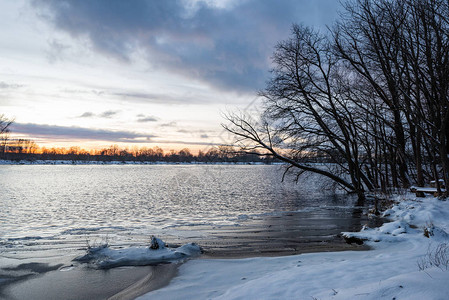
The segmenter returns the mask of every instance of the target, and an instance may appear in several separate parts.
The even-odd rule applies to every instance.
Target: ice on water
[[[94,247],[88,247],[86,254],[75,258],[75,261],[83,263],[88,263],[96,267],[105,269],[122,266],[135,266],[150,265],[180,261],[184,260],[188,258],[197,256],[201,254],[201,248],[194,243],[189,243],[177,248],[167,248],[162,240],[153,236],[149,246],[141,247],[131,247],[118,249],[114,249],[105,244]]]

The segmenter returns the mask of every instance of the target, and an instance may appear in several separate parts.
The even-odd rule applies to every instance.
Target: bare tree
[[[333,180],[350,191],[356,191],[355,187],[343,177],[341,177],[332,172],[300,162],[297,158],[298,154],[298,149],[284,149],[280,148],[284,143],[279,138],[279,134],[273,132],[276,131],[268,126],[267,122],[262,125],[249,119],[251,117],[244,115],[239,115],[230,113],[226,117],[230,124],[221,124],[225,129],[236,136],[235,144],[245,153],[264,156],[271,156],[289,164],[293,167],[298,168],[300,172],[308,171],[323,175]]]
[[[388,106],[388,112],[391,116],[391,126],[395,135],[394,151],[396,165],[392,166],[393,172],[398,165],[399,176],[403,186],[407,187],[410,183],[407,175],[406,148],[406,138],[404,126],[404,118],[401,108],[401,95],[399,87],[399,79],[402,75],[403,69],[401,62],[398,27],[404,21],[405,15],[399,1],[380,0],[382,1],[361,0],[346,2],[345,7],[345,12],[335,26],[333,33],[336,54],[343,59],[367,86],[371,86],[375,96]]]
[[[440,190],[438,177],[442,176],[446,186],[449,186],[449,180],[448,176],[449,168],[448,154],[449,142],[449,101],[448,97],[449,85],[449,2],[441,0],[408,0],[407,4],[410,12],[403,35],[403,55],[408,61],[407,69],[413,90],[412,96],[405,99],[405,103],[409,113],[413,118],[414,122],[411,126],[419,135],[414,144],[417,149],[416,156],[425,151],[430,160],[432,174]],[[437,172],[440,165],[442,172]]]
[[[449,187],[449,2],[444,0],[407,0],[403,1],[383,0],[356,0],[345,2],[345,11],[327,37],[304,26],[294,25],[290,39],[279,43],[274,51],[272,76],[266,88],[260,94],[265,100],[265,110],[260,122],[256,122],[247,116],[228,114],[230,125],[223,126],[237,137],[236,143],[245,152],[250,153],[261,148],[266,152],[253,152],[259,155],[271,155],[290,164],[290,168],[319,173],[332,179],[362,197],[365,190],[381,189],[386,192],[390,187],[408,187],[413,181],[422,186],[426,178],[444,179],[445,185]],[[305,164],[305,157],[324,155],[331,169],[326,170]]]
[[[9,128],[12,123],[13,123],[13,120],[11,119],[6,118],[3,114],[0,114],[0,148],[2,156],[6,155],[5,154],[6,149],[7,145],[7,141],[9,137]]]

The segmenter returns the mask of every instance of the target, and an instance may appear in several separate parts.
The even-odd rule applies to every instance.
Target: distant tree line
[[[318,173],[333,180],[349,191],[357,193],[363,199],[365,191],[379,190],[385,192],[394,188],[406,188],[412,184],[423,185],[428,181],[435,180],[439,191],[448,196],[439,184],[439,178],[449,188],[449,96],[449,0],[356,0],[346,2],[340,17],[332,27],[324,34],[303,25],[294,25],[289,39],[279,42],[274,51],[272,76],[266,87],[260,94],[264,100],[264,113],[257,119],[243,113],[231,113],[227,116],[229,123],[222,125],[236,137],[235,144],[244,153],[267,154],[289,164],[289,170],[299,173],[308,171]],[[331,163],[325,168],[305,163],[303,158],[319,154],[326,156]]]
[[[66,148],[53,148],[39,147],[34,141],[27,139],[23,139],[9,138],[10,126],[14,121],[0,113],[0,159],[13,160],[17,161],[24,160],[32,161],[39,160],[96,161],[105,162],[116,161],[125,162],[129,161],[140,162],[168,162],[175,163],[180,162],[191,163],[193,162],[206,163],[224,162],[229,163],[260,163],[269,164],[280,161],[267,157],[256,157],[253,155],[242,153],[228,146],[223,146],[211,147],[196,154],[192,154],[190,149],[185,148],[178,151],[172,150],[166,152],[161,148],[156,146],[152,148],[144,147],[123,147],[121,148],[117,145],[112,145],[108,148],[91,150],[85,150],[78,146]]]
[[[81,161],[94,161],[107,162],[112,161],[127,162],[131,161],[136,162],[169,162],[174,163],[181,162],[192,163],[190,162],[213,163],[217,162],[238,163],[242,163],[257,162],[266,164],[270,164],[277,161],[271,158],[263,157],[256,157],[253,155],[236,152],[232,147],[224,146],[212,147],[204,151],[200,151],[196,154],[192,154],[188,147],[178,151],[172,150],[165,152],[158,146],[151,148],[143,147],[121,148],[117,145],[112,145],[107,148],[89,151],[76,146],[68,148],[41,148],[33,141],[26,139],[5,139],[1,146],[1,153],[0,158],[10,160],[26,160],[30,161],[41,160],[58,160]]]

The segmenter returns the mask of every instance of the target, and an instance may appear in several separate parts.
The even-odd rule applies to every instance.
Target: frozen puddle
[[[107,245],[103,245],[96,247],[89,247],[85,255],[77,257],[73,260],[83,263],[89,263],[98,268],[105,269],[123,266],[137,266],[152,265],[164,263],[168,263],[180,261],[189,258],[199,256],[201,253],[201,249],[197,244],[193,243],[186,244],[178,248],[173,249],[165,247],[165,243],[160,239],[152,237],[150,246],[144,247],[133,247],[118,249],[112,249]]]

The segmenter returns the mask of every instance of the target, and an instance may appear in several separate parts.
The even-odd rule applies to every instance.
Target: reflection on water
[[[179,244],[185,241],[195,241],[211,252],[227,249],[249,247],[249,252],[269,246],[266,242],[269,241],[278,248],[287,247],[298,248],[301,244],[331,242],[340,231],[359,230],[361,219],[354,207],[356,198],[345,195],[336,195],[325,188],[330,184],[317,177],[306,178],[297,184],[289,180],[281,182],[282,166],[216,165],[118,165],[40,166],[25,166],[0,166],[0,224],[0,251],[11,254],[21,250],[64,249],[78,249],[86,244],[86,240],[108,239],[111,244],[122,246],[147,243],[151,234],[158,235],[170,243]]]

